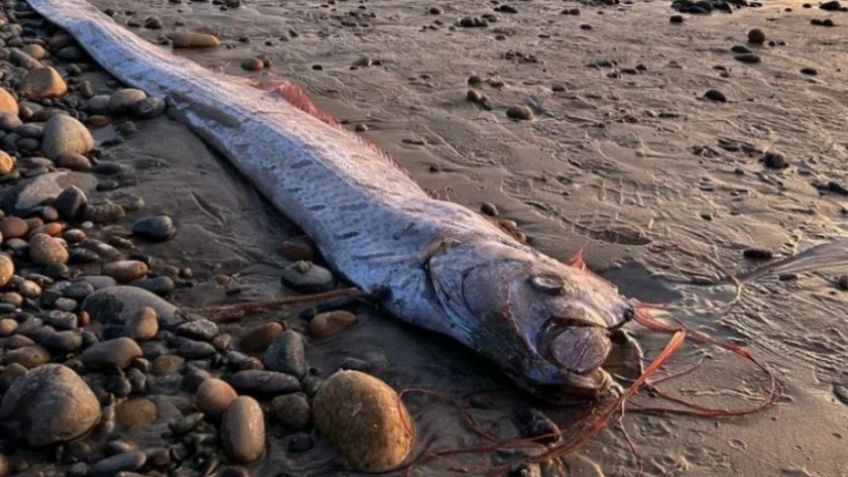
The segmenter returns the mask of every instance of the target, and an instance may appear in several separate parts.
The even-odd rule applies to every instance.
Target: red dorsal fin
[[[584,261],[583,256],[584,250],[587,245],[583,244],[578,249],[566,262],[567,265],[577,268],[581,270],[586,270],[586,265]]]
[[[256,88],[274,93],[287,102],[297,108],[309,114],[323,122],[349,134],[357,140],[369,147],[382,157],[390,164],[395,167],[407,176],[412,178],[411,174],[388,154],[366,138],[354,134],[348,131],[331,115],[319,109],[312,101],[304,90],[297,85],[287,80],[271,79],[259,80],[253,79],[246,82]]]
[[[266,80],[264,81],[251,83],[256,87],[276,94],[292,105],[305,112],[330,125],[339,126],[338,121],[329,114],[319,109],[312,101],[304,90],[297,85],[289,81],[283,80]]]

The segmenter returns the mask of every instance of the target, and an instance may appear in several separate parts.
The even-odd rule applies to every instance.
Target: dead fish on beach
[[[320,115],[303,92],[289,83],[274,94],[213,72],[134,35],[83,0],[29,0],[30,5],[49,20],[68,31],[98,63],[120,80],[149,94],[167,98],[172,111],[235,166],[264,196],[311,237],[330,266],[348,281],[379,298],[381,305],[399,320],[449,336],[499,365],[514,381],[535,394],[557,403],[574,395],[601,396],[611,389],[612,379],[601,367],[610,351],[610,334],[634,316],[633,304],[618,293],[616,287],[587,270],[579,258],[566,265],[525,245],[479,214],[457,204],[433,198],[378,149]]]

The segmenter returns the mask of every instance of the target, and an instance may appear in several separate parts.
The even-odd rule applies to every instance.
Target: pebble
[[[75,185],[71,185],[59,194],[53,204],[53,206],[61,217],[67,220],[75,220],[80,214],[87,202],[87,197],[84,191]]]
[[[332,272],[325,268],[308,261],[297,261],[284,268],[281,275],[281,280],[282,284],[300,293],[317,293],[331,290],[335,286],[335,281]]]
[[[301,430],[306,428],[309,424],[311,420],[311,409],[308,401],[305,395],[301,393],[294,393],[275,397],[271,402],[270,413],[278,422],[287,428],[293,430]]]
[[[68,261],[68,253],[61,239],[55,238],[43,233],[38,233],[30,239],[29,255],[31,260],[38,265],[63,264]]]
[[[308,239],[302,238],[294,238],[283,241],[278,250],[281,256],[292,261],[314,261],[317,255],[314,246],[310,243]]]
[[[147,457],[145,453],[140,451],[128,452],[115,455],[99,460],[92,466],[91,470],[94,477],[112,477],[124,471],[132,471],[137,470],[143,467],[147,461]]]
[[[223,417],[221,427],[221,436],[222,446],[227,455],[237,463],[246,464],[256,461],[262,456],[265,450],[265,433],[263,412],[257,401],[247,396],[241,396],[232,401]]]
[[[236,392],[230,384],[218,378],[208,378],[203,381],[198,388],[195,397],[195,401],[197,408],[205,414],[213,416],[217,416],[223,414],[232,402],[238,396]]]
[[[157,215],[155,216],[145,217],[138,220],[133,224],[132,231],[134,236],[151,241],[165,241],[173,237],[176,232],[176,228],[171,217],[164,215]]]
[[[123,336],[131,338],[137,341],[146,341],[154,338],[158,332],[158,317],[156,311],[150,307],[143,307],[134,314],[131,317],[126,323],[123,330]]]
[[[759,248],[748,248],[743,251],[743,257],[754,260],[770,260],[773,256],[773,252],[767,249]]]
[[[166,376],[177,372],[182,366],[185,360],[183,358],[176,355],[163,355],[154,359],[152,365],[151,370],[154,375],[161,376]]]
[[[22,96],[29,100],[39,101],[46,98],[51,98],[64,96],[67,92],[67,85],[58,72],[53,67],[39,67],[31,70],[21,78],[18,88]]]
[[[205,319],[200,319],[184,323],[177,327],[176,332],[185,336],[206,341],[211,341],[219,332],[218,326],[212,321]]]
[[[253,58],[248,58],[242,61],[241,66],[244,69],[250,71],[257,71],[263,69],[265,66],[264,61],[255,57],[251,57]]]
[[[740,62],[750,64],[756,64],[761,62],[761,58],[757,55],[752,53],[744,53],[740,54],[734,55],[734,59]]]
[[[506,116],[511,119],[522,120],[529,120],[533,119],[533,112],[529,107],[525,106],[511,106],[506,111]]]
[[[4,338],[9,336],[13,334],[17,328],[18,324],[14,319],[8,318],[0,319],[0,338]]]
[[[261,370],[245,370],[235,373],[230,379],[230,383],[238,392],[250,395],[259,396],[274,396],[291,393],[300,390],[300,385],[298,380],[293,376],[286,374],[271,371]]]
[[[486,99],[485,95],[479,90],[475,89],[469,89],[467,92],[466,97],[468,101],[476,103],[483,103]]]
[[[215,36],[210,34],[190,32],[177,32],[170,36],[171,41],[174,48],[217,48],[220,44],[219,39]]]
[[[19,113],[19,107],[17,102],[15,98],[4,88],[0,88],[0,112],[5,113],[13,117],[17,117]]]
[[[55,352],[66,353],[76,352],[78,350],[82,347],[82,336],[78,331],[68,330],[63,331],[58,331],[48,335],[39,342],[42,346]]]
[[[40,346],[31,345],[33,346],[24,346],[16,349],[6,354],[4,361],[8,364],[11,363],[17,363],[29,369],[33,369],[43,365],[49,362],[51,358],[50,352]]]
[[[62,155],[55,159],[56,166],[69,169],[75,171],[87,172],[91,170],[91,162],[87,157],[81,154],[73,153]]]
[[[818,72],[815,68],[808,67],[804,67],[799,71],[803,74],[811,76],[815,76],[819,73]]]
[[[784,169],[789,167],[788,163],[783,155],[777,152],[768,151],[764,154],[762,158],[763,164],[767,167],[773,169]]]
[[[61,114],[53,116],[46,124],[44,128],[44,136],[41,145],[42,150],[50,159],[56,159],[62,155],[75,153],[82,154],[89,152],[94,147],[94,141],[92,136],[88,129],[82,123],[68,115]]]
[[[91,389],[72,369],[60,364],[46,364],[28,372],[15,380],[3,397],[0,407],[0,422],[8,436],[26,441],[30,445],[38,447],[69,441],[86,433],[99,421],[101,415],[99,402]]]
[[[174,281],[170,277],[164,276],[159,276],[157,277],[150,277],[137,280],[131,282],[132,286],[139,287],[161,296],[165,296],[175,289],[176,285]]]
[[[766,40],[766,35],[762,30],[758,28],[753,28],[748,33],[748,42],[752,44],[763,44]]]
[[[142,430],[155,421],[157,414],[157,406],[151,401],[144,398],[133,398],[122,402],[116,406],[115,413],[116,423],[122,427],[132,432]]]
[[[29,225],[24,219],[12,216],[13,217],[7,217],[0,221],[0,232],[5,239],[18,238],[26,237],[29,230]]]
[[[125,88],[116,91],[110,96],[108,106],[109,112],[115,115],[122,115],[131,113],[133,106],[147,98],[147,94],[141,90],[133,88]]]
[[[295,331],[288,330],[280,334],[267,349],[265,352],[263,361],[266,369],[292,375],[302,380],[306,376],[307,366],[303,336]]]
[[[711,101],[724,103],[728,101],[725,95],[719,91],[714,89],[708,91],[704,94],[704,98]]]
[[[274,322],[270,322],[261,325],[247,332],[239,341],[239,347],[246,352],[260,353],[266,350],[278,335],[284,332],[284,328],[280,323]]]
[[[356,324],[358,320],[356,315],[350,312],[342,310],[337,310],[317,314],[311,320],[308,327],[309,334],[320,339],[328,338]]]
[[[12,259],[6,254],[0,254],[0,287],[4,286],[8,284],[14,274],[15,270],[14,263]]]
[[[142,261],[136,260],[117,260],[119,261],[110,262],[102,266],[102,273],[113,278],[120,283],[127,283],[144,277],[148,272],[148,265]]]
[[[848,291],[848,275],[842,275],[837,278],[836,282],[837,288],[841,290],[842,291]]]
[[[217,352],[213,345],[205,342],[187,339],[183,339],[180,343],[176,353],[185,358],[191,360],[206,359],[213,355]]]
[[[92,370],[111,371],[117,369],[123,369],[129,366],[133,360],[142,356],[142,350],[132,338],[122,337],[105,341],[95,344],[88,348],[82,353],[81,358],[84,365]]]
[[[404,461],[410,450],[414,440],[413,423],[405,406],[393,389],[379,379],[358,371],[338,371],[327,379],[320,387],[313,400],[313,419],[318,430],[338,448],[345,465],[355,470],[370,472],[388,471]]]

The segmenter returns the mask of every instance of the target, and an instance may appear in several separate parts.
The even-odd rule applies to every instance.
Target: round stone
[[[208,415],[217,416],[225,412],[229,406],[238,396],[235,390],[229,384],[222,380],[215,378],[208,378],[203,381],[198,388],[195,397],[196,404],[199,410]]]
[[[5,239],[20,238],[26,237],[29,230],[29,225],[25,220],[18,217],[7,217],[0,221],[0,232]]]
[[[131,113],[133,106],[147,98],[147,94],[141,90],[133,88],[125,88],[114,92],[110,97],[109,102],[109,110],[112,114],[121,115]]]
[[[289,330],[279,335],[267,349],[264,355],[264,360],[265,367],[269,370],[290,374],[302,380],[306,376],[307,366],[303,336],[295,331]]]
[[[144,277],[148,272],[148,267],[146,263],[136,260],[118,260],[118,261],[107,263],[102,268],[102,273],[113,278],[121,283],[127,283]]]
[[[67,92],[67,85],[59,73],[53,67],[41,67],[30,70],[21,80],[18,86],[18,89],[23,97],[29,100],[39,101],[45,98],[50,98],[64,96]]]
[[[46,124],[44,128],[44,134],[41,146],[42,151],[51,159],[56,159],[63,155],[76,153],[81,154],[89,152],[94,147],[94,141],[92,136],[86,126],[69,115],[60,114],[52,117]]]
[[[309,403],[304,394],[300,393],[295,393],[276,397],[272,400],[270,411],[272,416],[282,425],[292,430],[301,430],[307,427],[311,419],[311,409]]]
[[[99,420],[101,415],[99,403],[95,395],[85,382],[70,368],[59,364],[46,364],[27,373],[13,382],[0,404],[0,422],[9,436],[24,440],[31,445],[38,447],[72,440],[88,432]]]
[[[342,310],[336,310],[317,314],[312,319],[309,324],[308,330],[311,335],[317,338],[322,339],[332,336],[356,324],[358,320],[356,315],[350,312]]]
[[[89,368],[95,370],[111,371],[117,368],[123,369],[129,366],[133,360],[142,356],[142,350],[135,341],[126,337],[122,337],[105,341],[95,344],[88,348],[82,353],[81,358],[84,365]]]
[[[405,406],[395,391],[385,383],[374,377],[358,371],[338,371],[325,381],[318,390],[313,401],[313,419],[318,430],[339,449],[344,464],[352,469],[369,472],[387,471],[404,461],[412,446],[414,438],[413,423]]]
[[[299,261],[291,264],[284,268],[281,276],[281,280],[284,285],[300,293],[317,293],[331,290],[334,286],[335,282],[333,275],[328,269],[306,261]]]
[[[16,330],[18,325],[16,320],[9,318],[0,319],[0,338],[4,338],[9,336],[13,334]]]
[[[248,58],[242,61],[241,66],[244,69],[250,71],[256,71],[260,70],[264,68],[264,63],[261,59],[254,57]]]
[[[249,396],[241,396],[232,401],[223,417],[221,427],[221,435],[222,445],[227,455],[237,463],[245,464],[255,462],[263,455],[265,447],[265,433],[263,412],[257,401]]]
[[[4,151],[0,151],[0,174],[4,175],[10,173],[14,168],[16,162],[14,158]]]
[[[171,35],[170,37],[174,48],[214,48],[220,45],[219,39],[215,36],[210,34],[190,32],[178,32]]]
[[[53,204],[53,206],[61,217],[67,220],[74,220],[80,215],[83,208],[87,202],[87,197],[84,191],[75,185],[71,185],[59,194]]]
[[[115,411],[116,422],[124,428],[132,432],[142,430],[155,420],[157,411],[156,405],[150,400],[143,398],[133,398],[120,403],[116,406]]]
[[[762,30],[758,28],[753,28],[748,33],[748,39],[749,43],[756,44],[763,44],[766,40],[766,35]]]
[[[146,341],[154,338],[158,331],[158,317],[156,312],[153,308],[147,307],[143,307],[130,317],[124,327],[123,335],[138,341]]]
[[[247,352],[259,353],[266,350],[278,335],[284,332],[284,328],[280,323],[274,322],[270,322],[261,325],[251,330],[243,336],[239,342],[240,348]]]
[[[176,228],[171,217],[164,215],[157,215],[155,216],[145,217],[138,220],[133,224],[132,232],[134,236],[152,241],[164,241],[173,237],[176,232]]]
[[[19,110],[18,104],[15,98],[4,88],[0,88],[0,112],[8,114],[14,117],[18,116]]]
[[[68,253],[62,241],[44,233],[39,233],[31,238],[29,250],[30,259],[35,263],[39,265],[63,264],[68,261]]]
[[[528,120],[533,119],[533,112],[529,107],[525,106],[512,106],[507,109],[506,112],[507,117],[511,119],[522,120]]]
[[[8,284],[14,274],[15,269],[13,260],[9,256],[4,254],[0,254],[0,287],[4,286]]]

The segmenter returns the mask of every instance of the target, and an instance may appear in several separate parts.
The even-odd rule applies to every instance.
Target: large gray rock
[[[62,171],[39,175],[20,186],[9,188],[3,192],[2,206],[5,211],[25,212],[44,204],[52,203],[67,187],[74,185],[84,191],[89,192],[96,187],[97,180],[90,174],[66,171]]]
[[[24,440],[32,446],[43,446],[72,440],[86,433],[97,424],[101,415],[100,407],[96,396],[85,382],[71,368],[58,364],[46,364],[28,372],[23,376],[14,381],[0,404],[0,424],[5,432],[11,437]]]
[[[69,154],[84,154],[90,151],[94,146],[94,139],[86,126],[71,116],[62,114],[52,116],[45,126],[41,146],[42,151],[51,159],[56,159],[61,156]]]
[[[178,308],[154,294],[141,288],[130,286],[112,286],[97,290],[86,297],[82,304],[82,309],[90,314],[92,320],[104,323],[124,324],[137,313],[145,307],[149,307],[156,311],[161,326],[168,327],[176,326],[184,320],[176,314]]]

